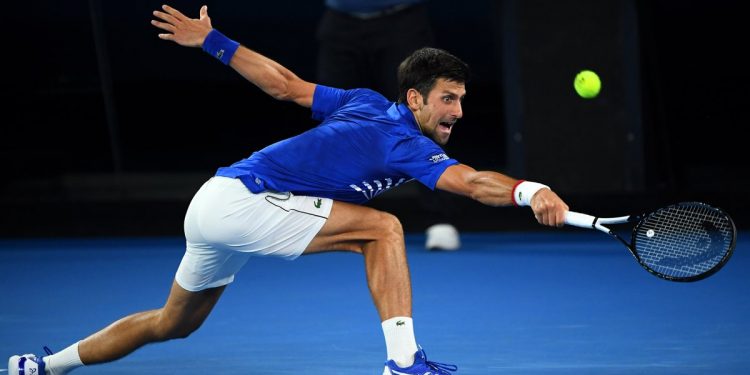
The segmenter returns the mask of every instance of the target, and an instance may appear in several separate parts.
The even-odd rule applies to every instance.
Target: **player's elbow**
[[[283,83],[279,83],[274,85],[270,86],[265,90],[268,95],[277,100],[284,101],[294,101],[293,97],[289,90],[287,85]]]
[[[312,100],[312,93],[314,89],[314,85],[301,80],[295,77],[288,79],[272,87],[266,92],[277,100],[293,102],[303,106],[310,107]]]

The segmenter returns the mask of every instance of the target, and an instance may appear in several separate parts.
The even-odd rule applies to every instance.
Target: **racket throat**
[[[615,233],[611,230],[610,230],[606,233],[608,234],[612,237],[616,239],[628,248],[631,252],[635,254],[635,253],[632,248],[631,244],[626,241],[621,237]]]

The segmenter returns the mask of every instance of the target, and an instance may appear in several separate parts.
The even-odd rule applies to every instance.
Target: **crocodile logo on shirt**
[[[313,204],[316,208],[320,208],[322,204],[322,199],[320,198],[318,198],[316,202],[313,203]]]

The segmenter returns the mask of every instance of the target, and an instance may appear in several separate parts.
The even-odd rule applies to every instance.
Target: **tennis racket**
[[[713,274],[723,267],[732,255],[736,242],[736,228],[730,216],[720,209],[701,202],[682,202],[640,215],[636,215],[606,218],[601,218],[577,212],[566,212],[565,224],[578,227],[595,229],[608,234],[625,245],[641,266],[655,276],[671,281],[687,282],[701,280]],[[604,225],[634,223],[630,243]]]

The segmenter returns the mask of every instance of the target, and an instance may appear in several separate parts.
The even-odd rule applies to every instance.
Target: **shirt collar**
[[[421,129],[417,123],[413,113],[408,107],[405,103],[395,103],[388,109],[388,113],[393,119],[400,118],[405,119],[412,129],[422,134]]]

